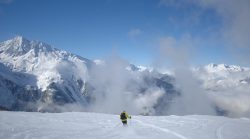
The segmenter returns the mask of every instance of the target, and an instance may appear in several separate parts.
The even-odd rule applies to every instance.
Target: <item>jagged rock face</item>
[[[36,102],[40,100],[41,96],[42,95],[40,90],[37,87],[33,86],[25,86],[19,85],[19,84],[0,75],[0,86],[1,90],[0,92],[1,100],[0,102],[1,106],[7,109],[12,110],[19,110],[32,111],[36,111],[36,106],[32,105],[28,105],[32,103],[36,104]]]

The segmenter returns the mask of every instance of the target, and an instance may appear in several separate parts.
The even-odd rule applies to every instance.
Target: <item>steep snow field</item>
[[[0,139],[30,139],[28,138],[36,139],[110,139],[250,139],[250,119],[244,118],[238,119],[234,119],[223,117],[195,115],[187,116],[163,116],[159,117],[153,116],[132,116],[127,127],[123,127],[119,119],[119,115],[115,115],[92,113],[82,113],[78,112],[60,113],[40,113],[18,112],[8,112],[2,111],[0,114]]]

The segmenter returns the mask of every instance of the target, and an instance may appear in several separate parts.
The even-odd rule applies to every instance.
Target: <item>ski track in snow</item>
[[[124,127],[119,119],[119,115],[115,115],[92,113],[77,112],[67,113],[40,113],[32,112],[34,113],[26,112],[0,112],[0,139],[74,139],[146,139],[250,139],[250,123],[249,119],[233,119],[224,117],[208,116],[197,115],[189,116],[136,116],[132,116],[132,119],[128,121],[128,126]]]
[[[227,123],[224,123],[216,129],[216,135],[217,139],[223,139],[222,133],[223,129],[226,124]]]
[[[140,124],[146,126],[154,128],[162,131],[168,133],[172,134],[182,139],[189,139],[180,134],[176,132],[172,131],[168,129],[163,128],[150,124],[148,124],[139,120],[134,120],[136,121]]]

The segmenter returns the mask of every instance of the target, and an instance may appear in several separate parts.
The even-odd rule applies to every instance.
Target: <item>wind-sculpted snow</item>
[[[0,138],[7,139],[18,139],[22,138],[29,139],[58,139],[56,138],[65,139],[106,139],[169,139],[242,139],[250,139],[250,119],[245,118],[243,119],[234,119],[222,117],[200,115],[180,116],[132,116],[132,119],[128,121],[128,125],[126,128],[122,125],[118,115],[114,115],[93,113],[81,113],[77,112],[69,113],[44,113],[12,112],[1,112],[0,113]]]

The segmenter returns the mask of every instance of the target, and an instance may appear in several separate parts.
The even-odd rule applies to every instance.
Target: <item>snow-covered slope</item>
[[[249,83],[250,69],[238,66],[232,65],[218,64],[210,64],[204,67],[194,68],[194,73],[198,79],[200,79],[203,83],[203,87],[208,90],[212,90],[216,91],[235,88],[235,87],[244,86],[250,85]]]
[[[25,108],[31,100],[26,99],[27,96],[33,96],[28,92],[30,91],[24,88],[35,88],[34,92],[38,95],[34,101],[37,106],[30,109],[35,111],[44,109],[52,107],[50,105],[76,102],[82,104],[86,103],[85,97],[81,94],[84,92],[84,84],[87,78],[87,69],[92,63],[91,61],[64,51],[56,49],[45,43],[37,41],[30,41],[20,36],[14,38],[0,43],[0,59],[2,70],[0,72],[2,82],[1,85],[6,90],[1,90],[0,94],[4,96],[8,92],[12,98],[14,98],[15,103],[11,103],[7,104],[2,102],[5,101],[1,99],[0,104],[4,104],[1,106],[8,106],[9,109],[13,109],[28,110]],[[9,82],[14,85],[8,87]],[[23,87],[22,91],[16,91]],[[11,107],[7,105],[12,105]],[[16,86],[16,89],[13,87]]]
[[[37,84],[40,89],[45,90],[51,82],[62,82],[63,78],[67,78],[70,77],[83,80],[87,77],[84,77],[86,73],[88,64],[91,64],[90,60],[86,59],[80,57],[64,51],[56,49],[45,43],[37,41],[30,41],[20,36],[18,36],[13,39],[0,43],[0,60],[14,71],[30,73],[38,76],[37,79],[38,80]],[[80,72],[80,74],[77,73]]]
[[[113,115],[93,113],[50,113],[44,113],[12,112],[0,112],[0,138],[5,139],[22,139],[20,138],[31,139],[35,138],[38,139],[95,139],[250,139],[250,119],[245,118],[239,119],[234,119],[223,117],[199,115],[181,116],[132,116],[132,119],[128,123],[128,127],[123,127],[119,119],[119,115]]]
[[[169,93],[175,94],[175,92],[168,76],[159,73],[153,72],[141,67],[137,68],[135,66],[121,60],[114,58],[108,61],[96,60],[92,61],[70,53],[55,48],[45,43],[37,41],[31,41],[20,36],[14,38],[0,43],[0,88],[0,106],[13,110],[38,111],[46,111],[55,112],[64,110],[67,111],[76,110],[75,106],[80,107],[88,106],[91,111],[98,111],[107,112],[106,108],[112,99],[117,99],[118,107],[109,111],[111,113],[118,111],[127,103],[132,103],[134,108],[135,103],[138,105],[136,109],[141,109],[136,113],[141,113],[145,111],[150,111],[154,113],[153,107],[163,103],[157,100],[161,97],[166,97],[168,94],[168,99],[171,99],[173,95],[169,95]],[[133,67],[138,70],[128,70],[128,67]],[[125,97],[129,98],[131,100],[121,99]],[[67,107],[62,108],[62,106],[67,105]],[[73,104],[74,106],[70,106],[68,104]]]
[[[250,116],[250,91],[249,93],[250,85],[249,79],[250,75],[250,70],[249,68],[232,65],[218,64],[209,64],[209,65],[202,67],[201,67],[194,69],[194,73],[196,77],[200,80],[201,85],[206,91],[209,95],[214,104],[222,111],[226,111],[227,115],[236,116]]]
[[[220,64],[216,64],[212,63],[210,64],[205,66],[204,68],[206,71],[211,73],[212,72],[221,72],[219,71],[224,72],[238,72],[246,70],[246,68],[243,68],[239,66],[232,65]]]

